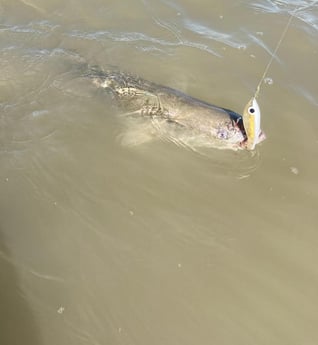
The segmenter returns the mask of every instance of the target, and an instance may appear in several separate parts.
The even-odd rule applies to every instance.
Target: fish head
[[[246,105],[243,112],[243,124],[247,139],[245,144],[248,150],[254,150],[256,145],[264,140],[265,140],[266,136],[262,131],[260,127],[261,121],[261,114],[260,109],[255,97],[252,97]]]

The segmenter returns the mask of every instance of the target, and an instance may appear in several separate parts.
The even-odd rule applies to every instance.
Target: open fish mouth
[[[256,144],[258,144],[262,142],[267,139],[265,132],[261,131],[260,132],[258,137],[258,141],[257,139]],[[244,140],[240,142],[240,147],[246,149],[250,148],[248,146],[248,141],[245,131],[244,132],[244,136],[245,136]]]

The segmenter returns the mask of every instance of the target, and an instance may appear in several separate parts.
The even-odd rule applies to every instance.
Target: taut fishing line
[[[257,98],[260,92],[261,86],[273,61],[277,53],[277,52],[281,45],[287,33],[293,19],[296,13],[307,8],[314,6],[318,1],[316,0],[310,4],[300,7],[296,8],[293,12],[291,12],[287,23],[276,46],[274,51],[266,67],[258,85],[255,91],[254,96],[255,100]]]
[[[248,149],[253,150],[257,144],[264,140],[266,137],[265,133],[261,129],[261,114],[259,106],[256,99],[259,95],[262,84],[273,61],[276,55],[278,50],[282,43],[287,33],[295,14],[299,11],[312,6],[316,4],[318,0],[316,0],[307,5],[299,7],[290,13],[289,18],[274,50],[261,78],[253,96],[246,105],[243,112],[243,125],[245,130],[246,138],[245,145]]]

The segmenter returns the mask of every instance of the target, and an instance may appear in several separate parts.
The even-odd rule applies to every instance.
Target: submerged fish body
[[[246,138],[242,116],[235,112],[224,108],[218,107],[187,95],[174,89],[156,84],[135,76],[115,70],[107,71],[94,71],[89,75],[97,87],[102,88],[109,92],[116,101],[125,114],[133,116],[138,116],[151,119],[152,123],[165,123],[165,130],[169,125],[191,132],[191,137],[200,136],[200,145],[221,148],[240,149]],[[176,137],[170,139],[175,142],[181,141],[186,142],[184,134],[181,139]],[[172,135],[170,132],[167,136],[177,136],[175,131]],[[192,140],[192,144],[195,144],[195,140]]]

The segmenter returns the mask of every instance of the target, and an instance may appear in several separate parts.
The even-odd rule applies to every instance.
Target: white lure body
[[[247,138],[247,148],[254,151],[256,144],[257,144],[265,139],[265,135],[261,132],[261,114],[260,109],[255,97],[252,97],[245,107],[243,113],[243,123]]]

